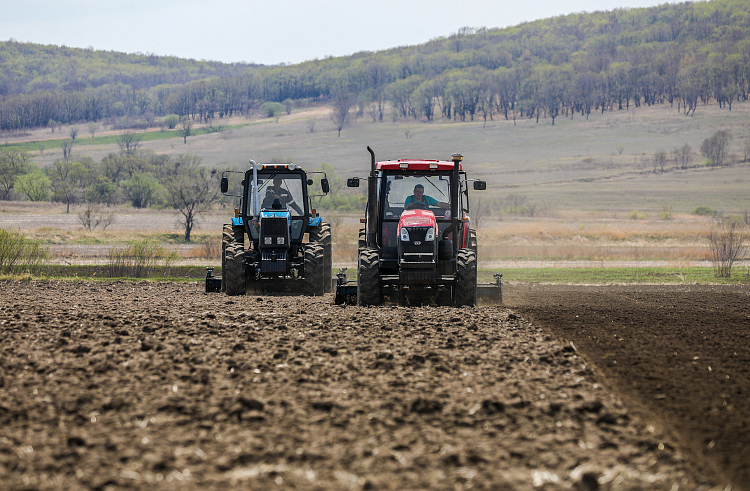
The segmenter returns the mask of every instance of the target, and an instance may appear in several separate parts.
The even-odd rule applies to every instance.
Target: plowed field
[[[369,309],[333,306],[331,294],[321,298],[205,295],[200,284],[57,282],[1,282],[0,293],[0,489],[548,489],[694,489],[734,482],[734,490],[747,484],[749,322],[748,288],[713,288],[506,286],[506,306],[471,309],[382,307]]]

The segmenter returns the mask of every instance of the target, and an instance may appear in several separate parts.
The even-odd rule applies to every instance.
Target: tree
[[[121,153],[128,154],[135,154],[142,141],[142,136],[134,131],[127,131],[118,136],[117,142],[120,149]]]
[[[130,201],[133,207],[138,208],[145,208],[152,204],[155,199],[158,192],[161,187],[157,179],[152,175],[144,173],[136,173],[129,179],[122,182],[122,186],[124,194]]]
[[[308,118],[306,121],[306,125],[310,133],[312,133],[314,132],[314,128],[316,124],[317,120],[316,118]]]
[[[339,138],[342,129],[350,121],[350,108],[357,103],[356,95],[348,91],[342,89],[335,93],[332,99],[332,107],[331,120],[337,128]]]
[[[92,138],[94,138],[96,132],[99,128],[99,123],[98,123],[94,121],[90,121],[87,125],[88,132],[90,133]]]
[[[10,199],[11,193],[19,177],[31,171],[32,167],[30,154],[16,147],[8,147],[0,150],[0,199],[5,200]]]
[[[269,102],[271,101],[263,103],[260,107],[261,111],[269,118],[275,118],[276,122],[277,122],[286,108],[283,104],[276,102]]]
[[[179,116],[175,114],[171,114],[167,116],[166,116],[164,120],[164,122],[167,128],[171,130],[176,128],[180,120]]]
[[[69,129],[69,134],[71,138],[72,142],[73,141],[77,138],[79,131],[80,130],[78,125],[71,125]]]
[[[724,165],[726,149],[732,137],[728,130],[718,130],[713,136],[704,140],[701,145],[700,151],[709,161],[711,166],[719,167]]]
[[[183,118],[180,124],[178,131],[179,136],[183,137],[184,141],[184,144],[186,144],[187,137],[191,136],[193,135],[192,130],[192,121],[187,118]]]
[[[34,202],[43,201],[47,201],[49,198],[49,188],[51,183],[49,178],[41,171],[38,170],[33,172],[19,176],[16,182],[16,186],[17,190],[27,196],[29,200]]]
[[[690,145],[686,143],[681,147],[676,147],[673,152],[675,162],[677,167],[681,169],[687,169],[690,164],[692,160],[692,149]]]
[[[744,155],[743,162],[749,162],[750,160],[750,135],[747,135],[743,141],[743,147]]]
[[[731,277],[731,270],[736,259],[742,256],[745,246],[746,231],[744,222],[724,217],[720,217],[715,220],[709,235],[709,248],[711,256],[714,262],[715,273],[717,277],[727,278]]]
[[[218,187],[216,177],[216,170],[209,171],[203,167],[199,167],[200,159],[189,156],[181,156],[174,175],[166,179],[163,184],[165,189],[167,202],[175,209],[181,213],[183,218],[181,224],[185,229],[185,241],[190,242],[191,233],[196,224],[197,218],[211,207],[218,200]]]
[[[51,181],[50,187],[53,193],[52,200],[58,202],[66,203],[66,213],[70,213],[70,205],[79,202],[82,198],[84,188],[91,175],[91,171],[84,166],[81,162],[71,162],[67,160],[57,161],[48,170],[49,177]]]
[[[63,153],[63,160],[65,161],[69,161],[70,159],[73,147],[73,142],[71,141],[63,141],[60,145],[61,148]]]
[[[295,101],[290,98],[288,98],[284,100],[282,104],[284,105],[285,111],[289,116],[293,110],[295,106]]]

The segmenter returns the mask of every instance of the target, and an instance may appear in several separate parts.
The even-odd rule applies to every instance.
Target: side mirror
[[[359,187],[360,183],[360,179],[358,178],[350,178],[348,179],[347,180],[347,187]]]
[[[478,180],[473,182],[473,189],[476,190],[486,190],[486,182],[481,180]]]
[[[226,177],[222,177],[220,183],[220,189],[222,193],[227,193],[228,189],[228,178]]]
[[[309,186],[313,185],[313,181],[314,182],[312,178],[308,178],[307,181],[307,185]]]
[[[321,185],[322,191],[326,194],[328,194],[330,189],[329,184],[329,182],[326,177],[321,180]]]

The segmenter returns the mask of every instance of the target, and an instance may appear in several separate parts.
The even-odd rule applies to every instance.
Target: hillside
[[[64,123],[173,114],[203,121],[249,112],[265,101],[292,101],[299,107],[316,101],[330,103],[344,112],[355,105],[358,113],[380,121],[395,118],[430,121],[439,118],[466,121],[498,117],[509,119],[549,117],[551,121],[572,114],[588,115],[635,106],[670,104],[690,115],[710,100],[728,108],[750,94],[750,9],[746,0],[714,0],[562,16],[502,29],[465,30],[420,45],[307,62],[290,66],[256,67],[87,50],[48,47],[8,42],[0,44],[0,130],[15,130],[46,126],[52,121]]]

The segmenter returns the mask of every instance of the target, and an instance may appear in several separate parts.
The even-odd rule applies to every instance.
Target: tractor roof
[[[433,171],[437,170],[442,171],[448,171],[453,170],[455,164],[451,161],[425,160],[413,159],[402,159],[398,160],[392,160],[376,162],[376,170],[406,170]],[[459,170],[462,170],[462,166],[459,162]]]

